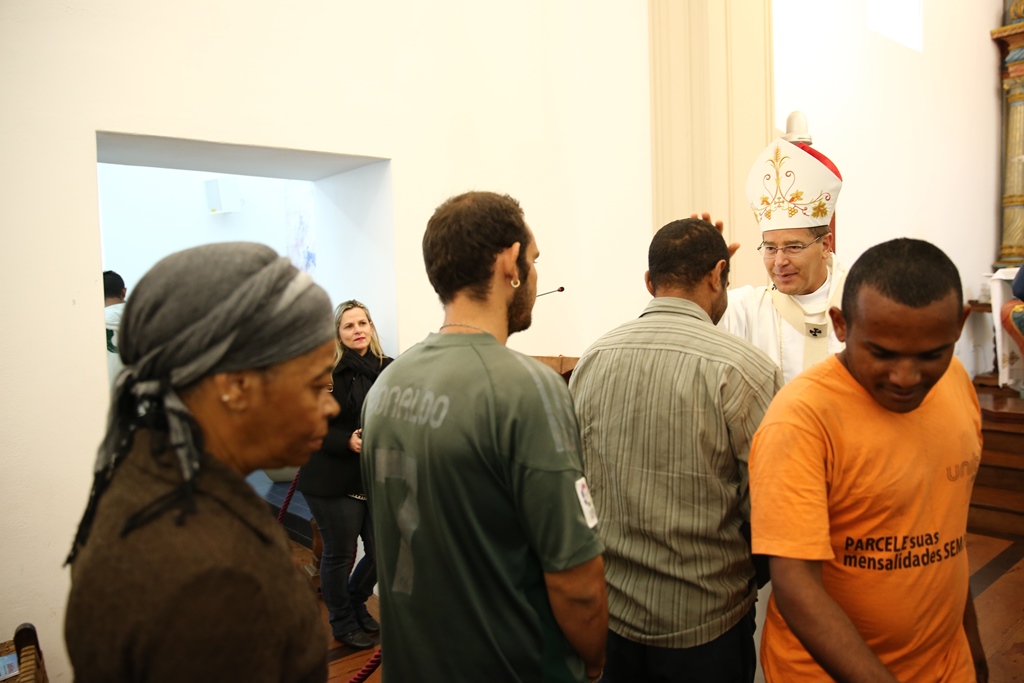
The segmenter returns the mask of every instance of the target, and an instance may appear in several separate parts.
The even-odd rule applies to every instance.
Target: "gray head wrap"
[[[125,367],[115,380],[106,435],[99,448],[93,491],[69,560],[86,539],[96,503],[120,462],[130,449],[135,428],[141,424],[166,424],[167,441],[182,468],[183,492],[175,498],[190,503],[193,479],[199,468],[201,440],[195,421],[177,392],[214,373],[264,368],[298,357],[336,338],[329,296],[312,279],[265,245],[241,242],[207,245],[178,252],[161,260],[139,281],[125,307],[119,334],[120,355]]]

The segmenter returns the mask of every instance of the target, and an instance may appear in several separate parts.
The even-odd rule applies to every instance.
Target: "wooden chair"
[[[18,658],[19,672],[16,679],[17,683],[49,683],[35,627],[28,622],[17,627],[13,639]]]

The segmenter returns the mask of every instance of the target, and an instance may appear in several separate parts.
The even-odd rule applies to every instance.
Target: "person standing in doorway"
[[[380,373],[393,360],[384,354],[368,308],[357,300],[348,300],[336,306],[335,317],[337,363],[333,373],[333,394],[340,407],[340,413],[330,421],[322,448],[313,454],[309,463],[300,470],[297,488],[307,501],[323,540],[323,553],[320,566],[321,588],[334,637],[349,647],[360,649],[372,647],[374,643],[369,634],[380,632],[380,624],[367,612],[366,603],[377,581],[374,537],[360,467],[360,454],[362,449],[361,410],[367,394]],[[358,538],[363,540],[364,555],[353,571]]]
[[[123,278],[116,272],[109,270],[103,272],[107,359],[109,380],[112,387],[123,366],[118,351],[118,330],[125,306],[127,292]]]

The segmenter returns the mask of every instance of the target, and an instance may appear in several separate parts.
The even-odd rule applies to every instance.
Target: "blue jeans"
[[[320,566],[321,592],[328,611],[332,632],[335,637],[360,628],[355,616],[368,614],[365,605],[377,581],[375,557],[375,545],[367,502],[346,496],[330,497],[318,497],[306,495],[305,499],[316,521],[323,540],[323,553]],[[352,567],[355,560],[357,537],[362,537],[365,554],[353,572]]]

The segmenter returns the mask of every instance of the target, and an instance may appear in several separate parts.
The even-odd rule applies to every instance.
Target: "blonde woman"
[[[339,414],[330,421],[327,435],[320,450],[314,453],[309,463],[301,469],[297,487],[306,500],[322,535],[324,547],[320,568],[322,596],[329,611],[329,618],[334,638],[354,649],[367,649],[375,644],[368,634],[379,632],[380,626],[367,611],[365,604],[376,583],[375,547],[360,467],[362,439],[360,420],[363,402],[376,377],[393,360],[384,354],[369,311],[365,305],[355,300],[342,302],[335,310],[336,364],[333,374],[333,394],[341,409]],[[362,537],[365,554],[353,572],[356,543],[358,537]]]

